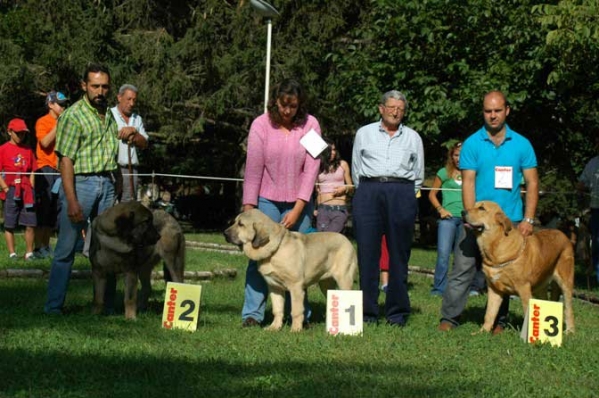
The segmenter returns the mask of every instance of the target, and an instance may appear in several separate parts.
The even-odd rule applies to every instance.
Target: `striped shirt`
[[[62,157],[68,157],[73,161],[75,174],[98,173],[115,170],[117,166],[116,160],[118,144],[118,133],[117,124],[111,112],[107,111],[104,119],[101,118],[98,112],[89,102],[85,94],[84,97],[66,110],[58,120],[55,151]]]
[[[352,152],[352,176],[354,184],[357,188],[361,177],[388,177],[403,178],[414,182],[416,191],[420,190],[424,177],[424,153],[422,140],[416,131],[402,124],[391,138],[379,121],[362,127],[357,131]]]

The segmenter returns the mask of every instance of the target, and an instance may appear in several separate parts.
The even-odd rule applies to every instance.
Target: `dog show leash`
[[[128,145],[128,167],[130,183],[130,192],[132,200],[136,200],[135,194],[134,179],[132,167],[132,156],[131,154],[132,144],[129,140]]]

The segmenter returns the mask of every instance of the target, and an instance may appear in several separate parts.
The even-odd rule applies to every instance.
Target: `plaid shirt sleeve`
[[[79,141],[82,128],[76,117],[74,117],[74,106],[66,110],[60,118],[59,118],[57,127],[55,151],[61,156],[65,156],[75,161],[77,157],[77,153],[79,148]]]

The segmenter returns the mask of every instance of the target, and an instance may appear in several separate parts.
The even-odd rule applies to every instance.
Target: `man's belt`
[[[347,210],[347,206],[345,205],[333,205],[319,204],[318,207],[318,209],[325,209],[331,211],[343,211]]]
[[[81,176],[82,177],[98,177],[113,178],[113,172],[109,171],[103,171],[105,172],[87,173],[81,173],[75,174],[75,177]]]
[[[369,182],[390,183],[414,184],[414,181],[405,178],[389,177],[382,176],[380,177],[360,177],[360,182]]]

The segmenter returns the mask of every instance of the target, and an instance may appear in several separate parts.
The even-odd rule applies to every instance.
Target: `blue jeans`
[[[267,284],[263,277],[259,272],[257,262],[253,261],[249,261],[246,275],[244,305],[242,311],[242,319],[244,320],[250,317],[259,322],[264,320],[268,290]],[[285,214],[292,210],[294,203],[284,202],[275,202],[260,197],[258,200],[258,209],[264,213],[275,222],[279,223]],[[310,214],[312,214],[312,206],[307,203],[300,218],[291,230],[305,233],[311,226]],[[304,301],[305,314],[305,321],[309,320],[311,313],[306,294]],[[289,297],[285,297],[286,309],[288,309]]]
[[[81,236],[81,231],[86,227],[88,218],[91,220],[114,204],[115,194],[113,182],[109,177],[101,176],[81,176],[75,175],[75,189],[77,198],[82,208],[84,221],[77,223],[72,223],[67,214],[68,206],[62,185],[58,194],[61,207],[58,237],[49,277],[47,299],[44,312],[61,314],[64,303],[75,255],[75,250],[77,243]]]
[[[449,261],[451,253],[457,246],[459,234],[458,233],[459,229],[463,227],[463,220],[459,217],[453,217],[446,219],[439,219],[438,224],[437,258],[434,276],[434,283],[430,294],[437,295],[442,295],[445,290],[447,283],[447,276],[449,268]]]
[[[599,209],[595,208],[592,208],[591,211],[590,228],[591,232],[591,236],[592,260],[592,264],[595,270],[596,274],[597,281],[599,282]]]

